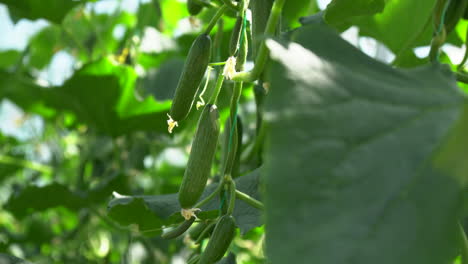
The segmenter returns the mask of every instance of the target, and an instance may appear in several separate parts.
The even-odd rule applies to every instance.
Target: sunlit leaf
[[[19,1],[15,0],[0,0],[0,2],[7,5],[14,20],[19,20],[19,18],[25,18],[33,20],[43,18],[57,24],[61,23],[63,19],[70,10],[81,3],[85,3],[85,0],[70,1],[68,0],[43,0],[39,1],[33,0],[23,0]]]
[[[395,69],[371,59],[343,40],[328,28],[317,25],[310,25],[296,31],[292,36],[293,42],[282,45],[271,40],[268,44],[275,62],[270,73],[271,83],[266,115],[269,131],[265,160],[266,248],[271,263],[381,263],[385,264],[448,263],[457,255],[457,223],[462,204],[462,191],[468,175],[467,163],[463,159],[468,155],[467,126],[466,101],[449,70],[441,65],[431,65],[409,71]]]

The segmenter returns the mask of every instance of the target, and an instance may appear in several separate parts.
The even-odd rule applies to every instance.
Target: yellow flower
[[[171,116],[168,113],[167,115],[169,119],[167,120],[168,128],[168,132],[171,133],[173,132],[171,131],[175,128],[173,127],[178,127],[178,122],[173,120]]]
[[[236,73],[235,67],[236,65],[236,58],[232,56],[231,57],[230,56],[226,62],[224,69],[223,74],[227,80],[231,80]]]

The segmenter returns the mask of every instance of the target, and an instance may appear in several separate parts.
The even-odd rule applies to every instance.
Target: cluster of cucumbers
[[[210,238],[203,252],[200,248],[190,259],[187,263],[213,264],[221,260],[228,250],[231,243],[235,236],[237,227],[233,212],[237,191],[231,173],[235,158],[238,144],[237,106],[240,98],[242,87],[242,81],[234,82],[231,103],[231,114],[225,127],[227,134],[221,167],[221,180],[217,188],[219,194],[228,195],[227,203],[221,206],[218,218],[199,222],[196,214],[200,211],[199,207],[216,195],[212,194],[200,202],[210,175],[218,143],[220,132],[219,112],[216,101],[224,79],[229,77],[226,72],[239,72],[243,70],[243,66],[246,61],[249,48],[247,32],[256,35],[256,31],[261,32],[265,30],[266,22],[271,4],[260,7],[258,3],[269,2],[273,0],[252,1],[251,9],[261,10],[262,19],[253,20],[252,29],[246,30],[250,25],[246,18],[249,1],[245,0],[234,2],[230,0],[219,0],[217,4],[211,3],[207,0],[187,0],[187,6],[189,13],[193,16],[198,14],[205,8],[219,8],[207,29],[195,39],[188,53],[174,96],[168,118],[169,133],[182,121],[188,117],[194,103],[203,79],[211,63],[218,65],[223,63],[215,63],[211,62],[212,44],[210,32],[214,25],[218,23],[224,12],[233,11],[237,13],[236,22],[232,32],[229,48],[229,56],[224,65],[224,71],[219,70],[218,78],[215,90],[208,103],[204,107],[199,118],[195,135],[192,142],[190,154],[178,195],[178,199],[181,207],[181,213],[185,220],[176,227],[162,234],[162,238],[171,239],[176,238],[184,234],[189,229],[189,237],[199,245],[204,239]]]

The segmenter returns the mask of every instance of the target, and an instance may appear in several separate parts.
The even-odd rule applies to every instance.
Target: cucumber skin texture
[[[171,239],[179,237],[181,235],[186,232],[194,222],[195,221],[195,217],[193,217],[188,220],[186,220],[174,229],[166,233],[162,234],[161,238],[162,237],[164,239]]]
[[[191,47],[184,65],[183,70],[178,83],[170,110],[170,115],[174,121],[181,121],[187,117],[193,104],[199,86],[202,80],[211,58],[211,39],[209,35],[205,34],[202,34],[196,38]]]
[[[205,250],[202,254],[198,263],[199,264],[213,264],[218,261],[222,258],[229,247],[231,243],[235,236],[236,225],[233,217],[229,215],[223,215],[219,220],[216,226]]]
[[[198,4],[193,0],[187,0],[187,9],[190,15],[194,16],[200,13],[203,8],[204,7]]]
[[[204,108],[199,120],[196,133],[192,144],[191,151],[188,162],[180,188],[178,197],[181,207],[188,210],[194,206],[201,196],[204,190],[211,171],[211,167],[215,154],[220,132],[219,119],[219,112],[215,105],[208,104]]]

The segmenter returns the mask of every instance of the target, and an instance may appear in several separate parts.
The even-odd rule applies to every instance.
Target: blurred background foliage
[[[74,1],[52,0],[0,0],[0,153],[0,252],[40,263],[185,263],[189,253],[186,240],[167,241],[154,234],[146,234],[133,225],[123,225],[125,219],[111,219],[107,209],[110,200],[121,195],[164,195],[177,192],[182,178],[197,117],[195,110],[173,136],[167,133],[166,121],[171,99],[188,50],[193,40],[214,13],[214,9],[206,9],[196,18],[189,16],[184,2],[175,0],[88,0]],[[350,16],[348,24],[336,24],[343,32],[343,37],[373,58],[404,67],[411,67],[425,63],[430,41],[430,30],[422,32],[417,39],[404,45],[385,38],[385,30],[374,22]],[[263,226],[250,226],[236,239],[232,248],[239,263],[264,263],[262,243],[264,237]],[[298,27],[300,17],[322,11],[330,1],[296,0],[294,4],[286,4],[282,28]],[[255,119],[254,87],[244,89],[241,107],[243,126],[243,150],[251,147],[256,130]],[[456,65],[462,58],[467,22],[463,20],[456,28],[443,49],[442,60]],[[220,49],[214,50],[215,62],[228,58],[228,41],[235,19],[227,16],[224,20],[224,37]],[[137,216],[157,214],[152,202],[143,199],[127,210]],[[230,89],[223,89],[220,100],[222,121],[227,119]],[[395,31],[406,29],[407,20],[387,21]],[[243,162],[242,173],[257,169],[259,162]],[[333,13],[329,11],[329,22],[333,23]],[[415,32],[406,32],[411,37]]]

